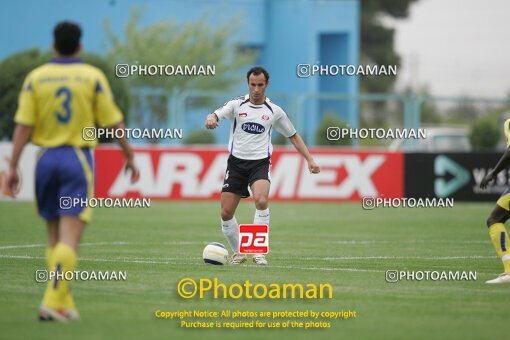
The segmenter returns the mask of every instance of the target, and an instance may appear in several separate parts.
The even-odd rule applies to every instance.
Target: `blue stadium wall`
[[[323,77],[298,78],[295,67],[299,64],[357,64],[359,60],[359,17],[360,5],[358,0],[208,0],[190,0],[186,1],[172,0],[96,0],[84,1],[48,0],[18,0],[2,3],[0,14],[0,60],[14,53],[33,47],[48,48],[52,42],[51,31],[56,22],[66,19],[78,22],[84,30],[83,43],[84,49],[101,54],[105,41],[103,22],[107,17],[114,30],[121,34],[132,7],[139,7],[145,11],[140,24],[146,25],[169,18],[183,22],[197,20],[207,13],[211,25],[239,16],[244,24],[237,38],[247,46],[260,51],[258,63],[266,67],[271,75],[271,92],[280,93],[289,98],[319,92],[334,92],[354,95],[358,93],[358,77]],[[305,120],[302,124],[307,127],[307,131],[314,131],[325,112],[334,112],[347,121],[351,126],[356,127],[358,122],[357,114],[358,104],[354,101],[332,101],[311,99],[304,102]],[[287,104],[281,103],[287,110],[291,109]],[[238,90],[246,92],[245,88]]]

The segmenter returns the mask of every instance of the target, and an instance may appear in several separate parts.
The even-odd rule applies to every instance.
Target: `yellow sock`
[[[46,262],[48,270],[51,271],[54,266],[54,255],[55,247],[47,247],[46,250]],[[74,300],[71,294],[66,294],[64,301],[64,305],[63,307],[68,310],[77,310]]]
[[[495,223],[489,227],[489,232],[492,243],[498,254],[502,260],[504,267],[505,273],[510,274],[510,240],[507,232],[505,227],[503,223]]]
[[[75,251],[70,247],[62,243],[58,243],[53,251],[53,261],[52,270],[56,273],[52,280],[48,281],[48,285],[43,298],[42,305],[56,309],[66,308],[66,300],[70,294],[69,287],[70,281],[63,279],[66,272],[75,270],[77,261],[77,257]]]
[[[52,270],[53,266],[53,259],[55,247],[47,247],[46,250],[46,254],[45,254],[47,268],[50,272]]]

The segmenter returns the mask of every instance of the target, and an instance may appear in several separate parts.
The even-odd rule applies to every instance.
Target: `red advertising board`
[[[270,199],[278,200],[353,201],[365,196],[384,197],[390,198],[404,197],[404,158],[402,153],[370,151],[355,151],[331,149],[319,149],[311,150],[315,160],[321,167],[321,174],[309,174],[306,162],[300,154],[290,149],[277,149],[272,155]],[[128,174],[123,171],[123,153],[117,148],[103,146],[97,148],[95,152],[96,179],[95,197],[149,197],[153,199],[171,200],[196,199],[206,200],[219,198],[225,173],[228,153],[222,149],[168,148],[139,148],[135,150],[135,162],[140,169],[140,181],[131,184]]]

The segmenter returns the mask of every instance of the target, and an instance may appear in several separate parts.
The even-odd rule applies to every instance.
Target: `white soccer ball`
[[[228,257],[228,251],[224,245],[220,243],[214,242],[210,243],[204,248],[203,255],[204,262],[207,264],[220,265],[225,265],[227,261]]]

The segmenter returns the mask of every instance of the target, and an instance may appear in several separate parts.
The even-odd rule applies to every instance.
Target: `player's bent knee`
[[[234,217],[234,213],[235,213],[233,209],[226,208],[222,208],[221,211],[221,217],[223,221],[227,221],[232,219]]]
[[[259,210],[263,210],[267,209],[268,205],[268,198],[264,195],[257,195],[254,197],[256,208]]]

